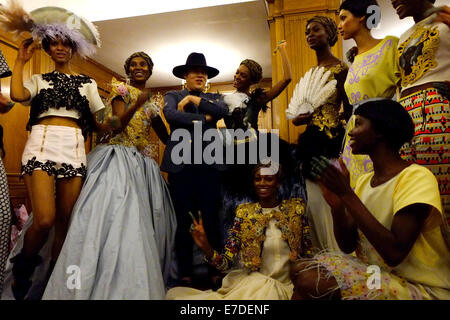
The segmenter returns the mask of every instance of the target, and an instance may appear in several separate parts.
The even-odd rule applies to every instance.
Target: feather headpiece
[[[39,8],[28,13],[17,0],[9,0],[6,5],[0,5],[0,28],[8,32],[19,35],[25,32],[31,33],[34,39],[40,41],[47,37],[54,39],[58,38],[71,41],[79,55],[84,58],[92,56],[101,44],[98,30],[94,24],[70,11],[59,7],[45,7]]]

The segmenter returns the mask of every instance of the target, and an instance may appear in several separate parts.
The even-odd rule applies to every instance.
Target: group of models
[[[170,128],[170,135],[146,83],[152,73],[153,62],[147,54],[138,52],[131,55],[124,64],[129,83],[112,79],[105,123],[98,123],[94,115],[105,108],[98,94],[95,79],[71,72],[70,61],[74,53],[89,54],[93,41],[62,24],[34,25],[32,32],[55,63],[54,72],[34,75],[27,83],[23,81],[23,68],[33,55],[36,43],[26,39],[20,46],[11,79],[11,100],[30,105],[29,136],[22,157],[22,173],[34,210],[8,260],[4,241],[9,242],[9,233],[0,245],[0,282],[5,274],[2,299],[311,299],[315,298],[364,299],[450,299],[450,254],[446,241],[450,199],[448,183],[449,87],[450,72],[448,7],[442,8],[437,22],[432,0],[391,0],[400,18],[412,16],[416,23],[398,39],[391,36],[381,40],[373,38],[368,23],[368,7],[378,4],[375,0],[344,0],[340,8],[339,28],[331,18],[318,15],[307,21],[306,32],[308,44],[317,54],[317,67],[330,73],[326,82],[336,81],[335,89],[314,112],[296,114],[291,123],[307,126],[294,146],[280,140],[279,162],[260,158],[256,166],[247,159],[244,164],[195,164],[195,150],[205,151],[206,145],[195,146],[196,127],[200,122],[202,133],[216,128],[219,120],[223,118],[228,129],[246,129],[251,133],[244,141],[232,140],[232,148],[252,150],[251,144],[268,138],[258,131],[258,114],[287,87],[291,80],[291,69],[283,41],[276,46],[283,63],[284,78],[268,90],[253,87],[262,79],[262,69],[257,62],[246,58],[238,67],[234,81],[236,92],[228,96],[204,92],[207,80],[216,76],[220,71],[207,65],[204,54],[192,52],[184,64],[173,68],[173,75],[186,80],[185,89],[166,93],[162,110]],[[215,291],[194,289],[193,243],[203,252],[208,266],[207,277]],[[166,146],[161,169],[168,173],[168,184],[162,177],[158,165],[149,156],[151,125]],[[356,43],[350,67],[330,52],[337,40],[339,31],[345,39],[354,39]],[[175,137],[179,129],[189,132],[192,139],[185,163],[178,164],[172,156],[179,142]],[[84,138],[92,131],[98,131],[104,141],[85,157]],[[380,267],[379,286],[368,286],[369,265]],[[9,207],[1,203],[1,237],[8,226]],[[1,199],[9,202],[4,168],[0,179]],[[224,240],[220,212],[230,221],[228,236]],[[8,111],[12,105],[2,96],[0,111]],[[2,76],[9,76],[6,62],[2,58]],[[2,9],[1,14],[11,20],[15,13]],[[178,286],[167,291],[170,281],[175,276]],[[398,90],[397,102],[392,100]]]

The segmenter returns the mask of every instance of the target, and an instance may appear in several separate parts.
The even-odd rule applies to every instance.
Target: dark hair
[[[261,162],[255,165],[252,171],[252,180],[255,176],[256,172],[262,168],[270,168],[272,165],[272,161],[267,162],[269,163],[264,164]],[[273,166],[278,168],[277,169],[277,170],[275,174],[279,183],[281,183],[283,178],[283,172],[281,164],[277,163],[273,163]]]
[[[413,122],[408,112],[404,109],[402,105],[395,101],[388,99],[377,98],[364,101],[355,109],[354,114],[361,116],[370,120],[375,130],[376,131],[383,136],[384,140],[392,150],[397,151],[401,148],[401,146],[412,139],[415,131]]]
[[[305,131],[299,135],[295,152],[295,158],[300,162],[302,174],[308,178],[312,178],[311,174],[311,159],[314,157],[324,156],[329,159],[338,158],[340,153],[342,144],[345,134],[345,129],[342,125],[333,129],[333,139],[322,129],[315,125],[309,124]]]
[[[332,19],[328,17],[324,16],[315,16],[307,21],[306,26],[313,22],[320,23],[325,29],[328,35],[328,42],[331,48],[332,47],[334,46],[338,39],[338,29],[335,21]]]
[[[244,59],[240,64],[240,65],[244,65],[249,69],[250,73],[251,80],[253,84],[255,84],[259,82],[262,78],[262,68],[260,65],[260,64],[253,60],[249,59]]]
[[[49,36],[45,36],[42,40],[41,42],[42,44],[42,48],[43,48],[45,52],[49,53],[50,47],[51,42],[55,40],[60,39],[64,42],[63,43],[67,44],[71,47],[72,51],[72,55],[73,54],[77,51],[77,48],[75,44],[71,39],[67,38],[54,38]]]
[[[129,71],[132,59],[138,57],[139,57],[143,58],[146,62],[148,66],[149,70],[149,77],[150,75],[151,77],[154,64],[152,60],[149,55],[148,55],[144,52],[136,52],[134,53],[126,59],[124,66],[125,74],[126,72],[127,76],[130,76]]]
[[[359,17],[365,17],[367,20],[372,13],[368,13],[368,7],[374,5],[379,6],[376,0],[344,0],[339,9],[340,10],[346,10],[351,12],[354,16]]]

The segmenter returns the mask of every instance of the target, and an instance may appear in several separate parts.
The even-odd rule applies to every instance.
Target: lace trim
[[[40,170],[47,172],[48,176],[54,175],[57,177],[61,177],[68,178],[78,176],[86,177],[87,167],[82,163],[80,168],[75,168],[70,164],[62,163],[60,168],[56,168],[56,163],[50,160],[48,160],[44,163],[36,160],[36,157],[34,157],[27,161],[26,165],[21,165],[21,175],[27,174],[32,176],[33,171],[37,169],[42,169]]]

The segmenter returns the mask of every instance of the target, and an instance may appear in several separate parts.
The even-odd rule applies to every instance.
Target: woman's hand
[[[201,215],[201,213],[199,210],[198,215],[198,220],[196,220],[194,216],[189,212],[193,221],[192,225],[191,226],[190,231],[195,243],[201,250],[205,252],[207,256],[212,256],[213,251],[211,245],[210,245],[205,232]]]
[[[283,40],[279,41],[276,47],[275,52],[277,52],[279,50],[285,50],[287,46],[287,42],[286,40]]]
[[[296,126],[304,125],[308,125],[311,122],[313,113],[307,113],[305,114],[301,114],[297,115],[293,120],[292,118],[292,123]]]
[[[17,60],[21,61],[24,63],[28,62],[32,57],[36,48],[36,44],[35,44],[33,39],[29,37],[29,39],[24,40],[19,47],[17,58]]]
[[[346,167],[341,158],[339,160],[339,169],[329,160],[325,156],[320,156],[320,158],[313,157],[312,162],[312,173],[314,177],[318,179],[321,184],[337,196],[341,197],[348,194],[352,192],[350,184],[350,175]]]

